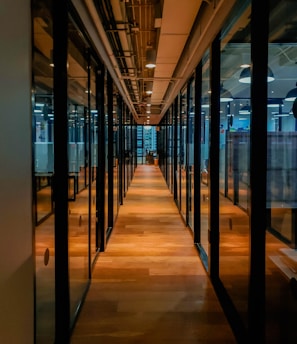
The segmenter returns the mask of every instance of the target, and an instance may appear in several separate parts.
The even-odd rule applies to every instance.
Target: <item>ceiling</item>
[[[114,75],[135,119],[138,124],[158,124],[180,89],[192,73],[201,56],[206,31],[209,43],[216,33],[214,27],[210,28],[210,24],[215,22],[216,17],[222,18],[235,1],[229,0],[227,7],[224,0],[130,0],[72,0],[89,32],[93,32],[99,36],[99,53],[109,69],[110,73]],[[154,49],[156,53],[156,67],[152,69],[145,67],[147,49]],[[152,86],[152,94],[148,95],[146,91]],[[215,27],[219,27],[221,20],[216,20]]]
[[[249,99],[249,85],[239,83],[240,65],[242,57],[247,55],[250,60],[250,6],[245,7],[241,12],[240,19],[225,21],[233,5],[243,3],[233,0],[71,0],[83,23],[101,59],[113,78],[116,87],[121,94],[138,124],[158,124],[177,95],[191,75],[224,22],[229,29],[228,33],[222,41],[221,64],[221,79],[224,87],[230,91],[235,99]],[[297,33],[296,16],[297,4],[296,0],[275,0],[270,15],[269,66],[277,79],[268,85],[269,97],[283,99],[288,91],[296,85],[297,44],[291,43],[296,41]],[[53,86],[52,69],[50,65],[53,42],[49,7],[47,12],[42,2],[40,7],[35,9],[36,15],[34,19],[35,45],[34,65],[36,82],[50,94]],[[84,61],[80,61],[80,54],[74,52],[85,49],[78,46],[81,39],[77,36],[71,36],[70,53],[68,57],[70,79],[74,94],[84,95],[85,91],[75,92],[79,88],[85,90],[87,78]],[[153,70],[145,67],[147,48],[154,48],[156,52],[156,66]],[[145,91],[152,82],[152,94],[148,96]]]
[[[192,74],[206,49],[217,33],[221,25],[235,2],[234,0],[85,0],[70,0],[79,15],[98,54],[114,80],[115,86],[122,96],[137,123],[157,125],[160,121],[184,84]],[[36,50],[34,56],[35,79],[39,93],[50,92],[53,86],[52,67],[51,67],[53,47],[50,2],[43,0],[34,9],[34,42]],[[69,90],[77,94],[84,94],[84,92],[75,92],[78,88],[82,90],[86,89],[86,74],[84,62],[80,60],[75,47],[80,44],[80,38],[73,36],[68,58],[70,81]],[[156,50],[156,67],[152,69],[146,68],[146,53],[149,48]],[[152,95],[145,94],[150,84],[152,88]],[[72,35],[75,30],[71,30]]]

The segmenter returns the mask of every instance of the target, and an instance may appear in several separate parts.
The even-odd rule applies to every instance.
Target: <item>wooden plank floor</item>
[[[119,212],[118,218],[105,251],[100,254],[95,266],[91,285],[71,338],[71,344],[89,344],[93,343],[116,344],[136,343],[141,344],[177,343],[181,344],[208,343],[236,343],[235,339],[193,243],[192,233],[185,226],[158,167],[153,165],[139,165],[136,170],[135,175]]]

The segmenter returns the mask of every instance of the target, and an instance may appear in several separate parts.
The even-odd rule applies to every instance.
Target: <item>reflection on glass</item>
[[[89,226],[89,215],[90,209],[89,198],[91,190],[88,183],[89,163],[89,130],[90,120],[89,99],[88,66],[89,62],[85,55],[85,50],[81,51],[80,47],[85,45],[80,34],[70,18],[69,23],[69,30],[73,34],[69,36],[68,45],[68,104],[68,144],[69,182],[71,194],[69,196],[68,234],[69,256],[69,277],[70,299],[70,318],[72,323],[77,315],[77,310],[81,303],[89,281]],[[70,197],[74,192],[75,198]]]
[[[119,209],[120,204],[119,195],[119,140],[119,115],[117,111],[118,109],[117,98],[118,97],[114,96],[114,100],[113,121],[113,209],[114,207],[113,214],[114,216],[113,221],[115,222]]]
[[[195,117],[194,119],[195,113],[195,102],[194,98],[195,84],[193,79],[189,86],[189,109],[188,114],[189,118],[188,123],[188,129],[189,133],[188,138],[188,197],[188,220],[190,228],[193,230],[194,221],[193,216],[194,218],[194,207],[193,203],[194,199],[194,133]]]
[[[98,213],[96,211],[96,183],[98,163],[98,112],[96,108],[96,97],[92,96],[90,98],[90,105],[91,109],[90,116],[90,126],[91,156],[91,212],[91,248],[90,246],[91,254],[91,258],[92,264],[95,260],[98,249],[99,241],[97,244],[96,226],[97,222],[96,217]],[[90,83],[90,95],[95,95],[96,94],[95,83],[95,79],[96,63],[91,58]]]
[[[167,130],[167,151],[166,149],[167,155],[167,183],[170,191],[173,192],[173,154],[174,150],[173,146],[174,142],[173,137],[173,116],[172,107],[168,110],[167,119],[168,117]]]
[[[46,174],[42,174],[38,175],[39,174],[35,173],[36,193],[36,224],[38,224],[52,214],[53,210],[52,184],[52,175],[50,174],[49,173],[47,177]]]
[[[129,111],[125,111],[123,119],[124,131],[124,145],[125,143],[124,152],[124,160],[125,168],[124,175],[125,173],[124,182],[124,191],[125,195],[128,190],[132,177],[131,169],[132,163],[132,137],[131,120],[130,116],[128,112]]]
[[[181,118],[179,108],[176,114],[176,128],[177,126],[176,135],[176,145],[177,149],[176,156],[176,162],[177,166],[176,167],[176,171],[174,171],[176,182],[176,202],[178,209],[180,209],[181,199],[181,158],[182,160],[181,153]],[[180,97],[179,98],[179,102],[181,102]]]
[[[186,89],[181,93],[180,116],[181,123],[180,152],[180,185],[181,191],[180,204],[180,208],[181,214],[186,222],[187,220],[187,164],[187,127],[188,123],[187,104],[187,91]]]
[[[292,20],[296,20],[297,2],[279,1],[271,5],[270,12],[270,28],[268,52],[268,63],[275,76],[275,80],[268,84],[267,125],[267,215],[266,252],[266,332],[267,342],[292,343],[297,340],[296,324],[297,304],[296,292],[297,266],[296,252],[297,208],[297,142],[296,119],[293,112],[293,108],[295,97],[296,80],[292,80],[292,71],[296,69],[295,59],[297,51],[296,44],[296,31],[281,30],[281,27],[286,27]],[[282,24],[275,21],[275,15],[283,18]],[[294,96],[288,100],[288,93]]]
[[[250,157],[249,152],[250,130],[250,84],[238,82],[244,64],[250,64],[249,23],[244,30],[235,30],[230,27],[230,32],[226,32],[221,41],[221,83],[232,96],[227,100],[220,102],[219,180],[220,194],[219,202],[220,258],[219,268],[220,278],[243,324],[247,327],[249,272],[249,241],[249,218],[248,214],[249,194]],[[242,17],[247,18],[250,8],[246,2],[243,12],[237,11],[237,21],[241,21]],[[233,26],[237,27],[232,14]],[[227,19],[227,27],[229,22]]]
[[[208,221],[209,217],[209,171],[209,147],[210,143],[209,140],[210,118],[209,110],[210,104],[210,92],[209,94],[210,87],[209,64],[209,51],[207,51],[203,57],[202,76],[202,103],[200,116],[201,118],[201,125],[200,132],[201,138],[200,153],[201,157],[200,164],[201,176],[200,191],[200,201],[201,207],[200,211],[201,217],[200,229],[201,245],[202,250],[205,254],[205,258],[203,261],[207,269],[208,265],[209,246],[208,239],[208,235],[209,225]]]
[[[52,189],[54,168],[53,137],[54,110],[53,107],[53,69],[51,68],[53,43],[52,38],[52,26],[51,1],[47,2],[33,0],[32,5],[33,27],[33,53],[32,69],[33,71],[32,134],[34,169],[33,192],[35,203],[35,295],[35,328],[36,344],[43,343],[53,343],[55,335],[55,266],[54,243],[54,215]]]

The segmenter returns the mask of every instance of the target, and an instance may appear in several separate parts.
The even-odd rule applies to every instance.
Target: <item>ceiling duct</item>
[[[82,1],[72,0],[80,14],[87,9],[89,18],[97,30],[97,41],[102,42],[106,53],[102,54],[99,48],[98,51],[111,74],[116,74],[115,83],[120,85],[120,92],[128,102],[128,105],[137,121],[142,113],[147,96],[146,92],[147,82],[152,81],[152,92],[150,96],[151,112],[151,124],[158,124],[180,89],[184,84],[201,57],[201,53],[205,50],[223,19],[225,15],[233,4],[235,0],[226,0],[209,1],[199,0],[86,0]],[[147,48],[150,46],[156,49],[156,68],[150,69],[145,67]],[[205,17],[197,25],[197,19],[202,5],[209,8],[209,15]],[[218,12],[222,17],[217,20]],[[196,31],[192,31],[194,23]]]
[[[94,44],[97,50],[99,55],[104,62],[106,67],[113,78],[115,83],[119,90],[124,100],[127,104],[136,121],[139,120],[134,108],[132,99],[130,97],[130,91],[126,85],[127,85],[122,78],[117,62],[116,58],[108,40],[103,26],[98,16],[98,14],[93,2],[93,0],[84,0],[83,2],[80,0],[72,0],[72,2],[83,21]]]
[[[125,3],[117,0],[111,0],[111,4],[113,12],[113,18],[115,22],[116,28],[115,28],[119,37],[123,54],[123,58],[125,59],[126,67],[126,71],[122,71],[122,74],[127,74],[124,76],[129,76],[131,85],[134,95],[134,101],[139,103],[140,99],[140,93],[139,85],[136,80],[137,72],[136,67],[135,54],[133,50],[131,39],[131,34],[137,34],[136,25],[133,26],[134,29],[131,29],[131,23],[129,24],[126,13]]]

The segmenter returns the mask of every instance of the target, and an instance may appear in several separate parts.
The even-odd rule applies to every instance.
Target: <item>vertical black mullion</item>
[[[201,221],[201,199],[200,195],[201,191],[201,136],[201,105],[202,83],[202,60],[195,69],[195,83],[194,100],[195,104],[194,125],[194,198],[193,202],[194,222],[194,243],[196,244],[200,243],[201,239],[201,231],[200,227]]]
[[[96,76],[96,105],[98,113],[98,166],[97,170],[96,191],[96,244],[100,251],[104,251],[106,242],[105,227],[105,218],[104,214],[105,210],[105,172],[106,168],[105,163],[105,118],[104,97],[105,68],[102,64],[97,71]]]
[[[133,154],[134,162],[134,171],[138,164],[137,153],[137,124],[138,123],[134,122],[133,127],[134,141],[133,139],[134,143],[134,156]]]
[[[162,166],[164,172],[164,176],[167,184],[168,185],[167,165],[168,163],[168,130],[169,126],[168,121],[168,111],[167,114],[165,116],[165,135],[164,144],[164,148],[162,152],[163,157]]]
[[[173,117],[174,115],[174,138],[173,142],[174,148],[173,146],[174,158],[173,164],[174,176],[174,199],[176,203],[177,201],[177,158],[178,160],[177,153],[177,143],[178,123],[178,119],[177,121],[178,115],[178,97],[176,97],[174,102],[173,113],[174,111]]]
[[[122,206],[123,202],[123,188],[124,182],[123,184],[124,172],[123,168],[124,166],[124,148],[123,150],[124,145],[123,124],[123,103],[122,98],[120,95],[118,98],[119,119],[118,127],[119,139],[119,201]]]
[[[144,158],[143,154],[144,150],[144,131],[143,126],[141,126],[142,140],[142,147],[141,145],[142,149],[142,156],[141,154],[142,159],[140,160],[142,160],[142,164],[143,164],[143,160]]]
[[[114,209],[113,205],[114,199],[113,194],[114,194],[113,190],[114,186],[113,178],[113,139],[114,141],[113,134],[113,82],[112,78],[108,72],[107,79],[107,88],[108,108],[107,113],[108,111],[108,227],[111,228],[113,227]]]
[[[297,210],[294,208],[291,209],[292,214],[291,225],[292,245],[293,248],[295,249],[297,246],[297,237],[296,233],[297,229]]]
[[[251,204],[250,213],[250,264],[249,297],[248,317],[249,319],[249,342],[256,340],[263,343],[265,342],[265,244],[266,222],[266,176],[267,154],[267,77],[268,53],[269,1],[261,2],[256,0],[252,0],[251,27],[251,49],[252,71],[251,98],[252,111],[251,122],[250,176],[250,188],[251,192],[250,197]]]
[[[183,153],[183,160],[184,158],[184,151],[182,150],[183,146],[182,124],[182,114],[181,116],[182,110],[182,95],[180,91],[178,98],[179,98],[178,110],[178,114],[177,115],[179,119],[178,132],[179,130],[179,142],[178,140],[179,148],[179,163],[177,167],[178,169],[178,173],[179,179],[178,183],[179,187],[178,194],[178,206],[179,212],[181,209],[181,201],[182,203],[181,191],[182,187],[181,182],[181,157]]]
[[[173,104],[171,106],[170,117],[171,115],[171,130],[170,128],[171,134],[171,155],[170,159],[171,179],[171,190],[174,195],[175,186],[174,184],[175,182],[175,176],[174,178],[175,171],[174,167],[175,155],[175,150],[174,152],[175,143],[174,145],[175,139],[175,124],[174,105],[174,101]],[[175,197],[173,195],[174,199],[175,201]]]
[[[134,164],[133,168],[135,173],[135,169],[138,165],[137,152],[137,124],[134,120],[133,128],[134,138],[134,156],[133,154],[134,160]]]
[[[209,234],[210,250],[209,261],[210,259],[210,276],[213,280],[218,278],[219,270],[219,137],[220,115],[220,34],[217,35],[212,44],[211,51],[210,75],[211,93],[211,112],[210,135],[209,163],[210,165],[210,188],[209,192],[210,196]]]
[[[121,195],[122,201],[121,199],[122,205],[124,200],[126,192],[126,149],[127,145],[125,144],[126,140],[126,121],[127,115],[126,106],[124,102],[122,100],[122,115],[120,121],[121,130],[121,134],[122,140],[121,138],[120,144],[121,168],[122,172],[121,173],[121,186],[122,192],[121,190]]]
[[[131,179],[133,174],[134,164],[134,136],[133,129],[134,131],[133,118],[131,114],[130,115],[130,148],[129,155],[130,153],[129,164],[130,164],[129,169],[130,173],[129,174],[129,183]]]
[[[188,80],[187,88],[186,107],[186,150],[185,154],[186,154],[185,158],[186,162],[186,223],[188,226],[189,222],[189,198],[190,186],[189,180],[190,176],[189,169],[189,138],[190,128],[189,130],[190,122],[190,105],[189,107],[190,101],[190,88],[192,80],[191,78],[190,80]]]
[[[88,139],[88,133],[87,124],[88,110],[86,106],[83,107],[84,114],[83,112],[84,120],[83,134],[84,148],[84,188],[86,188],[87,184],[87,180],[88,158],[88,149],[87,145]],[[88,86],[88,82],[87,80],[87,84]]]
[[[53,42],[54,80],[54,110],[55,114],[54,125],[54,164],[55,168],[54,179],[55,224],[55,329],[55,343],[68,343],[70,332],[70,310],[68,256],[68,152],[67,89],[67,54],[68,46],[67,42],[68,38],[68,14],[67,1],[53,1]]]
[[[132,114],[130,114],[130,150],[131,151],[130,156],[129,162],[130,166],[130,172],[129,181],[130,181],[133,175],[134,166],[134,162],[135,156],[134,158],[135,152],[134,153],[135,147],[135,137],[133,130],[134,130],[133,119]]]
[[[134,134],[133,129],[134,131],[133,117],[131,113],[130,114],[130,153],[129,151],[130,156],[129,161],[130,167],[130,171],[129,182],[131,179],[133,174],[134,162]]]
[[[87,122],[88,128],[87,127],[88,134],[88,189],[88,268],[89,280],[91,277],[91,232],[92,210],[92,143],[91,132],[92,134],[91,127],[91,71],[91,60],[90,49],[87,49],[87,74],[88,78],[87,82],[87,86],[88,94],[87,92],[88,105],[86,113],[87,119],[86,124]]]

